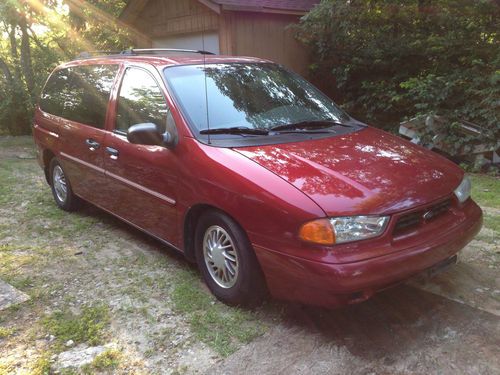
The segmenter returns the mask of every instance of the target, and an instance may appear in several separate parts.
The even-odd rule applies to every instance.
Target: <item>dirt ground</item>
[[[94,207],[86,204],[80,212],[69,214],[57,209],[34,157],[30,137],[0,138],[0,279],[29,296],[29,300],[0,311],[0,374],[88,373],[155,374],[500,374],[500,180],[488,177],[474,176],[475,196],[485,212],[485,226],[477,238],[462,252],[459,264],[431,280],[415,279],[403,285],[380,293],[367,302],[335,310],[329,310],[271,301],[253,311],[227,307],[217,301],[208,293],[195,269],[172,250]],[[84,366],[57,368],[62,356],[82,348],[99,348],[103,353]]]

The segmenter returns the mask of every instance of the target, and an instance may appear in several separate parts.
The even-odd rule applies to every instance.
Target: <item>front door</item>
[[[175,128],[167,103],[159,84],[159,77],[155,78],[148,70],[138,67],[128,67],[125,71],[117,97],[115,127],[112,133],[106,136],[104,151],[107,185],[107,195],[110,199],[111,211],[127,221],[172,244],[177,244],[176,231],[176,186],[178,165],[175,151],[161,146],[138,145],[129,143],[126,136],[129,126],[141,123],[154,123],[162,130]]]

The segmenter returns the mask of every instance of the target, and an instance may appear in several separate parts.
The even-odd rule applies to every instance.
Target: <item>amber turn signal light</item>
[[[299,231],[299,236],[302,240],[319,244],[326,245],[331,245],[335,244],[335,234],[331,223],[329,219],[319,219],[303,224]]]

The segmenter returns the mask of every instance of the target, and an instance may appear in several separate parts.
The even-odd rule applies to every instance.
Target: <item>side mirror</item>
[[[157,126],[153,123],[141,123],[132,126],[128,129],[127,138],[129,142],[134,144],[149,145],[162,145],[168,148],[175,146],[174,138],[171,133],[167,131],[163,134],[160,133]]]

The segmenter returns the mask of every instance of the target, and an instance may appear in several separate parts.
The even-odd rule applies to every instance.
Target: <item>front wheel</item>
[[[256,257],[250,243],[242,229],[229,217],[218,211],[211,211],[202,215],[198,223],[196,231],[196,258],[198,266],[208,287],[219,300],[231,305],[243,305],[252,306],[261,302],[266,293],[266,288],[264,278]]]
[[[50,163],[50,177],[51,187],[54,199],[57,205],[62,209],[66,211],[73,211],[79,208],[80,204],[80,199],[72,192],[71,186],[63,168],[57,159],[53,158]]]

